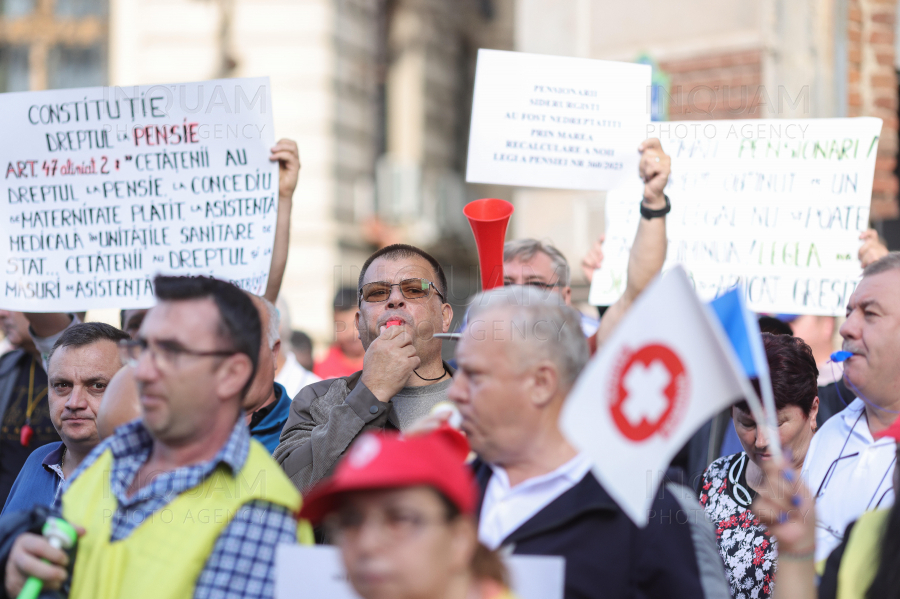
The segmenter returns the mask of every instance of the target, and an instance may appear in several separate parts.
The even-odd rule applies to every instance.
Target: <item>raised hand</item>
[[[858,257],[863,268],[883,257],[889,253],[888,248],[882,244],[876,231],[872,229],[868,229],[861,234],[859,239],[864,242],[858,252]]]
[[[581,265],[582,270],[588,282],[592,281],[593,274],[595,270],[600,268],[602,264],[604,256],[602,247],[606,236],[600,236],[594,243],[589,251],[582,260]]]
[[[279,161],[279,198],[290,200],[297,185],[301,165],[299,157],[299,152],[297,144],[293,140],[287,139],[280,139],[271,150],[270,161]]]
[[[641,143],[639,150],[642,156],[639,165],[639,172],[641,179],[645,182],[643,197],[643,202],[648,208],[656,210],[665,207],[664,190],[671,171],[671,158],[663,152],[660,141],[656,138],[651,138]]]

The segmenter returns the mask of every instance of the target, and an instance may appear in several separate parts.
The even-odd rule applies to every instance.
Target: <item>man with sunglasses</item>
[[[407,429],[447,397],[453,371],[441,358],[441,341],[434,334],[448,332],[452,317],[452,308],[447,302],[447,281],[439,262],[422,250],[408,245],[396,244],[377,251],[364,263],[359,277],[356,325],[365,353],[363,370],[349,376],[322,381],[305,387],[292,402],[291,411],[274,456],[297,487],[303,491],[331,473],[338,461],[357,436],[368,430]]]
[[[157,277],[154,282],[158,304],[148,312],[135,341],[123,342],[123,359],[132,363],[140,392],[142,419],[120,427],[89,454],[67,482],[58,505],[67,521],[83,530],[71,579],[72,598],[108,599],[146,595],[161,596],[271,598],[274,593],[274,555],[278,543],[296,543],[300,529],[296,517],[302,499],[263,446],[252,440],[243,416],[242,403],[258,365],[261,331],[259,313],[246,293],[230,283],[206,277]],[[40,536],[26,533],[17,538],[6,563],[5,586],[8,596],[16,596],[28,575],[42,578],[48,588],[56,588],[67,578],[65,554]]]

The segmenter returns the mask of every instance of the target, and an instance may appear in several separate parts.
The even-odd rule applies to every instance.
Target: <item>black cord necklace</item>
[[[443,378],[447,373],[448,375],[447,369],[445,365],[442,366],[444,370],[440,376],[435,378],[425,378],[420,375],[414,370],[414,374],[419,378],[424,381],[428,382],[432,382],[437,381]]]

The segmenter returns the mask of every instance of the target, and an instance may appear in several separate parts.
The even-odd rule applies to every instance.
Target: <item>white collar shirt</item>
[[[557,498],[580,482],[590,472],[591,464],[587,457],[582,454],[578,455],[552,472],[526,480],[512,488],[505,470],[498,466],[491,465],[493,473],[486,488],[479,521],[479,540],[490,549],[497,549],[507,537]]]
[[[817,526],[816,531],[816,562],[826,559],[841,542],[847,526],[868,510],[890,507],[895,502],[892,484],[896,455],[896,442],[890,438],[874,440],[869,429],[863,401],[857,398],[843,410],[828,420],[813,437],[802,470],[804,479],[816,497]]]

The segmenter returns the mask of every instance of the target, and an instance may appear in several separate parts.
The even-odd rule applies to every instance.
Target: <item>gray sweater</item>
[[[445,400],[452,378],[428,386],[404,388],[389,402],[380,402],[360,380],[362,371],[349,376],[317,382],[302,389],[293,400],[288,418],[273,456],[281,465],[288,476],[301,492],[305,492],[317,482],[331,474],[340,458],[359,434],[370,430],[402,430],[429,412],[433,406]],[[445,362],[445,367],[452,376],[453,371]]]

